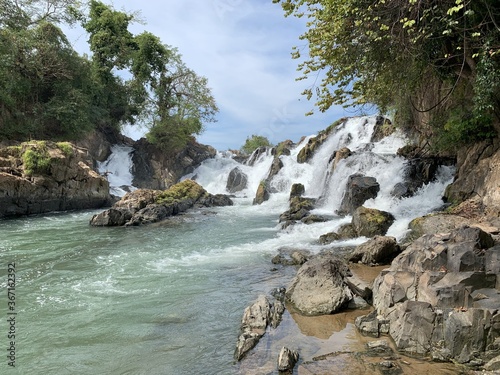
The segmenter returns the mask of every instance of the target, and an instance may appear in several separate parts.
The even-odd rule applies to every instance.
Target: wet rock
[[[231,205],[232,201],[226,196],[219,195],[213,196],[205,191],[202,187],[192,180],[185,180],[164,191],[156,190],[141,189],[128,193],[119,201],[114,204],[112,208],[105,211],[92,217],[90,224],[94,226],[134,226],[158,222],[194,207],[209,207],[219,205]]]
[[[319,239],[319,243],[322,245],[326,245],[331,243],[340,239],[340,235],[334,232],[330,232],[323,235],[321,235]]]
[[[370,238],[377,235],[385,235],[390,226],[392,225],[395,220],[394,216],[387,212],[375,209],[372,209],[364,207],[360,207],[355,210],[353,216],[352,223],[358,236],[364,236]]]
[[[399,247],[395,238],[394,237],[380,236],[376,236],[368,241],[358,246],[352,255],[350,256],[349,261],[354,262],[358,262],[369,265],[384,264],[389,264],[400,251]]]
[[[246,308],[243,315],[240,328],[241,333],[238,339],[236,348],[234,354],[234,358],[238,361],[242,359],[246,353],[254,347],[265,333],[270,318],[271,310],[271,304],[265,295],[261,295],[254,303]]]
[[[283,372],[288,372],[292,371],[296,364],[299,358],[299,355],[297,351],[288,349],[287,347],[283,347],[280,352],[278,358],[278,371]]]
[[[381,187],[374,177],[368,177],[361,174],[355,174],[350,176],[349,176],[345,192],[340,207],[336,213],[340,215],[350,215],[367,200],[376,197]]]
[[[265,181],[261,181],[261,182],[258,187],[255,198],[254,197],[253,203],[254,205],[261,204],[265,201],[266,201],[270,198],[270,194],[268,185]]]
[[[295,196],[290,199],[290,208],[282,214],[280,215],[279,222],[293,222],[298,221],[304,218],[309,215],[310,210],[314,209],[314,199],[303,197]]]
[[[302,222],[305,224],[311,224],[320,222],[324,222],[329,221],[329,219],[323,216],[315,215],[307,215],[307,216],[302,218],[301,221]]]
[[[226,190],[230,193],[235,193],[244,190],[247,186],[248,179],[247,175],[243,172],[242,172],[240,168],[236,167],[230,171],[227,182],[226,186]]]
[[[411,231],[411,238],[418,238],[425,234],[433,234],[450,232],[456,228],[471,224],[470,220],[460,216],[440,213],[436,214],[431,214],[421,217],[416,218],[410,222],[409,227]]]
[[[259,159],[260,159],[262,155],[267,155],[270,151],[270,149],[268,147],[262,146],[258,148],[251,154],[251,155],[247,161],[247,165],[252,166],[254,166],[255,162]]]
[[[305,193],[305,189],[303,184],[299,183],[294,183],[291,188],[290,195],[290,200],[295,197],[300,197]]]
[[[396,129],[396,128],[389,119],[382,116],[377,116],[375,125],[373,133],[370,142],[373,143],[378,142],[384,138],[392,134]]]
[[[335,313],[346,306],[353,296],[344,279],[349,272],[347,268],[343,262],[331,256],[324,255],[313,258],[306,262],[299,270],[287,289],[287,298],[303,315],[318,315]]]
[[[281,264],[286,266],[293,265],[301,265],[305,263],[311,256],[310,251],[306,250],[293,249],[289,248],[280,248],[277,255],[272,259],[272,264]]]
[[[284,166],[282,161],[279,157],[275,156],[271,165],[270,169],[268,173],[267,181],[271,181],[274,176],[276,176],[283,167]]]
[[[352,153],[350,149],[346,147],[344,147],[334,152],[332,156],[332,161],[331,172],[333,172],[336,168],[340,161],[346,159],[350,156],[352,155]]]

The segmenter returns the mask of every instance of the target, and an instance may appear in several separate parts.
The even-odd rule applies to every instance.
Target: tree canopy
[[[245,142],[243,146],[241,147],[241,151],[247,154],[250,154],[258,148],[261,147],[271,147],[273,146],[270,141],[266,137],[253,134],[251,137],[247,137]]]
[[[135,19],[134,15],[115,10],[110,6],[95,0],[89,2],[88,11],[84,12],[78,1],[66,0],[0,0],[0,78],[5,85],[0,92],[0,137],[4,139],[24,140],[29,138],[66,139],[77,139],[94,128],[118,128],[125,123],[144,123],[149,129],[148,138],[166,150],[173,150],[183,146],[193,135],[202,133],[204,123],[215,121],[218,110],[206,78],[199,76],[185,65],[177,49],[164,44],[158,37],[148,32],[133,36],[128,27]],[[89,35],[89,46],[92,53],[91,57],[81,56],[75,51],[58,25],[62,23],[69,24],[79,21]]]
[[[333,105],[353,106],[374,103],[383,113],[394,109],[399,125],[418,126],[435,139],[444,136],[456,137],[455,141],[477,137],[497,135],[500,121],[500,7],[494,0],[274,0],[273,3],[280,3],[287,16],[308,17],[308,30],[300,37],[307,42],[307,57],[298,66],[303,78],[321,73],[324,78],[319,86],[306,89],[304,93],[308,98],[316,97],[319,110],[326,111]],[[302,58],[303,48],[294,48],[293,58]]]

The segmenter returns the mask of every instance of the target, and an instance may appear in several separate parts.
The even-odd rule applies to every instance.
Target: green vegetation
[[[73,149],[72,145],[68,142],[57,142],[56,144],[59,149],[67,156],[69,157],[69,156],[73,155]]]
[[[250,137],[247,137],[245,143],[241,148],[240,150],[244,153],[246,154],[250,154],[254,152],[257,148],[262,147],[271,147],[273,146],[267,138],[263,136],[259,136],[254,134]]]
[[[24,171],[27,175],[44,174],[49,170],[51,162],[51,158],[48,151],[47,144],[43,141],[38,141],[24,144],[23,148],[24,150],[22,154],[23,167]]]
[[[332,105],[359,106],[375,104],[382,113],[394,113],[397,126],[417,128],[430,143],[449,149],[462,143],[497,136],[500,127],[500,9],[494,0],[434,0],[426,1],[380,0],[367,2],[363,0],[272,0],[281,4],[287,16],[308,17],[308,30],[300,37],[307,42],[309,55],[299,66],[303,78],[322,76],[321,85],[308,88],[304,92],[308,99],[316,97],[316,104],[320,111],[327,111]],[[294,48],[293,57],[299,59],[303,48]]]
[[[205,78],[197,75],[184,64],[177,50],[162,43],[159,38],[147,32],[135,36],[127,29],[136,16],[115,10],[101,1],[91,0],[88,4],[88,12],[84,13],[78,2],[69,0],[27,1],[0,0],[0,81],[4,84],[0,93],[0,139],[7,139],[25,141],[34,137],[53,140],[78,140],[94,129],[110,129],[117,132],[124,123],[143,123],[149,128],[148,138],[165,150],[172,152],[181,147],[194,135],[202,132],[204,123],[213,122],[218,109]],[[92,53],[91,57],[81,56],[75,51],[58,25],[80,22],[89,35],[89,46]]]
[[[189,199],[193,201],[197,201],[201,197],[207,193],[200,185],[195,182],[191,180],[185,180],[181,182],[174,185],[170,188],[159,195],[156,200],[156,203],[168,205],[169,204],[177,203],[183,200]]]

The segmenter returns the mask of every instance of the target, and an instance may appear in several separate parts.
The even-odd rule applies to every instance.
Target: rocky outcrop
[[[173,186],[166,191],[141,189],[128,193],[119,201],[114,204],[113,207],[99,214],[94,215],[89,223],[94,226],[135,226],[145,224],[154,223],[183,212],[194,207],[206,207],[232,205],[230,198],[224,195],[212,195],[206,192],[202,187],[192,180],[186,180]]]
[[[261,204],[265,201],[267,201],[270,197],[270,191],[269,184],[264,180],[260,182],[256,192],[256,195],[253,201],[253,205],[256,205]]]
[[[346,118],[342,118],[334,123],[324,130],[322,131],[316,136],[309,139],[307,144],[301,149],[297,156],[297,163],[305,163],[309,161],[313,157],[315,153],[319,148],[328,138],[332,131],[338,126],[346,122]]]
[[[395,126],[389,119],[382,116],[377,116],[375,125],[373,133],[370,142],[374,143],[375,142],[379,142],[379,141],[395,132],[396,128]]]
[[[166,189],[178,182],[180,178],[189,173],[190,173],[206,159],[213,158],[216,154],[216,150],[210,146],[200,144],[193,140],[188,143],[182,150],[173,154],[165,152],[149,142],[144,137],[133,144],[134,151],[132,158],[133,164],[132,173],[134,177],[132,183],[134,187],[161,190]]]
[[[359,262],[368,265],[389,264],[400,251],[399,245],[394,237],[382,236],[376,236],[368,241],[358,246],[349,258],[349,262]]]
[[[500,269],[498,263],[500,248],[489,234],[478,228],[463,227],[450,232],[423,236],[416,240],[404,251],[394,259],[390,268],[382,273],[374,282],[373,291],[373,303],[376,310],[376,314],[359,322],[365,331],[375,334],[376,328],[384,326],[385,331],[389,325],[389,332],[399,350],[419,354],[430,354],[437,360],[452,360],[462,363],[482,364],[491,358],[485,349],[495,345],[495,341],[500,335],[500,325],[494,322],[500,321],[500,297],[498,281]]]
[[[306,262],[299,270],[287,289],[286,295],[288,299],[298,311],[305,315],[318,315],[335,313],[345,307],[353,297],[353,294],[344,280],[350,273],[347,267],[343,262],[331,255],[321,255],[313,258]]]
[[[79,147],[85,149],[90,157],[96,162],[104,162],[111,155],[111,148],[113,145],[120,144],[131,146],[134,142],[133,140],[119,133],[119,131],[109,127],[105,127],[88,133],[84,138],[74,143]]]
[[[336,214],[343,215],[352,215],[357,208],[362,206],[365,201],[372,198],[376,198],[376,197],[381,187],[374,177],[368,177],[361,174],[355,174],[350,176],[349,176],[343,199],[339,208]]]
[[[495,217],[500,216],[500,192],[498,188],[500,185],[500,140],[498,139],[481,142],[459,151],[457,157],[457,172],[455,180],[452,184],[447,187],[445,195],[449,202],[458,203],[477,196],[485,208],[485,215]]]
[[[226,190],[230,193],[235,193],[243,190],[247,187],[248,177],[240,168],[236,167],[230,171],[226,185]]]
[[[273,293],[278,297],[274,297],[271,302],[270,298],[264,295],[260,295],[256,301],[245,309],[242,319],[240,329],[240,334],[238,338],[234,354],[234,358],[239,362],[246,354],[246,353],[256,346],[260,339],[266,332],[268,326],[275,328],[278,326],[285,308],[282,300],[284,292],[279,290],[278,293]]]
[[[92,160],[84,149],[79,148],[67,142],[31,141],[0,149],[0,217],[8,217],[43,213],[48,212],[81,209],[99,208],[110,204],[109,185],[106,179],[92,169]]]
[[[298,221],[302,220],[308,216],[310,212],[314,207],[314,199],[300,196],[292,196],[289,203],[289,209],[280,215],[279,222],[282,223],[282,227],[285,228],[288,226],[293,224]]]

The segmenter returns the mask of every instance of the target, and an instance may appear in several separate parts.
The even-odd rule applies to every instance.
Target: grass
[[[23,162],[23,166],[24,170],[27,175],[42,174],[47,173],[50,167],[51,162],[51,158],[48,151],[47,145],[45,141],[35,141],[24,144],[25,150],[21,157]]]

